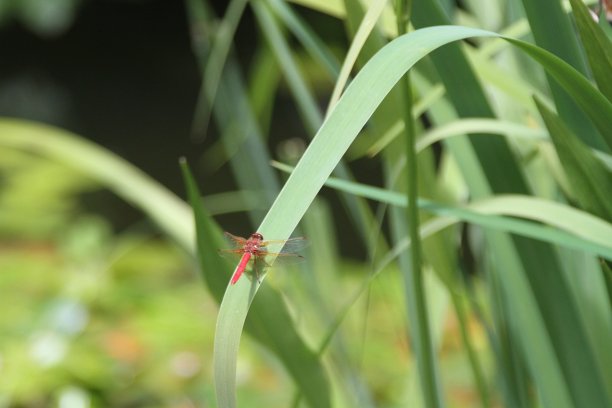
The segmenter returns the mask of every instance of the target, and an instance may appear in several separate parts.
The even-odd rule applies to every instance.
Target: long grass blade
[[[277,354],[309,403],[314,406],[326,406],[329,400],[327,381],[319,359],[304,343],[294,328],[293,322],[279,294],[270,288],[265,288],[251,307],[251,317],[245,328],[261,343]],[[185,161],[181,161],[181,167],[194,213],[199,261],[204,278],[219,301],[228,285],[229,274],[213,273],[221,269],[227,269],[227,266],[216,253],[216,249],[222,247],[221,231],[204,211],[196,183]],[[234,395],[235,377],[227,373],[223,377],[229,381],[216,383],[219,406],[225,406],[232,403],[230,399],[226,400],[222,398]],[[215,354],[214,366],[216,371],[228,370],[235,366],[237,353]],[[231,337],[222,329],[215,332],[215,338],[225,344],[228,350],[238,350],[240,337]],[[242,300],[250,299],[246,295]]]
[[[214,41],[209,54],[206,59],[205,66],[203,70],[203,79],[195,109],[195,113],[192,125],[192,132],[196,137],[201,139],[207,130],[212,109],[225,64],[231,49],[232,42],[237,28],[249,0],[232,0],[229,5],[225,16],[219,24],[214,37]],[[191,5],[189,14],[193,16],[192,20],[197,23],[198,19],[195,16],[195,11],[201,5]]]
[[[574,197],[584,209],[607,220],[612,220],[612,203],[610,199],[612,195],[612,181],[611,172],[598,160],[594,156],[591,152],[567,127],[559,118],[536,99],[536,103],[547,126],[556,149],[560,158],[564,164],[564,169],[569,179]]]
[[[602,93],[606,96],[608,100],[612,100],[612,81],[609,80],[610,72],[612,72],[612,45],[611,41],[606,35],[600,26],[594,21],[585,5],[580,1],[574,0],[570,0],[578,29],[594,79]]]
[[[609,259],[612,252],[611,240],[612,228],[611,224],[586,212],[558,203],[528,196],[510,195],[499,195],[495,197],[476,201],[463,207],[458,207],[434,202],[422,198],[418,200],[418,207],[437,215],[455,217],[459,220],[473,222],[477,225],[514,233],[586,251]],[[402,194],[380,188],[333,178],[329,178],[325,183],[326,186],[394,206],[407,207],[406,197]],[[507,217],[500,218],[496,217],[487,218],[488,215],[519,217],[543,223],[558,229],[553,235],[551,230],[532,223],[516,222],[517,220]],[[288,172],[292,170],[290,166],[275,163],[275,167]]]
[[[540,47],[549,51],[558,58],[562,59],[582,75],[586,75],[587,69],[576,35],[572,29],[569,18],[562,9],[561,1],[543,2],[527,0],[521,0],[536,44]],[[570,128],[575,132],[580,132],[581,139],[590,146],[601,149],[606,145],[602,138],[606,130],[596,125],[601,135],[597,131],[592,122],[588,120],[583,107],[570,95],[554,81],[549,80],[551,92],[557,108],[561,115],[567,118]],[[548,70],[547,75],[555,75]],[[559,81],[559,77],[555,77],[555,81]],[[608,147],[612,146],[608,141]]]
[[[33,152],[66,163],[103,184],[119,196],[145,213],[167,234],[182,246],[192,252],[196,249],[193,241],[194,229],[188,205],[169,190],[148,176],[139,169],[105,149],[71,132],[51,126],[18,119],[0,118],[0,144],[9,147]]]
[[[295,228],[308,207],[347,149],[382,100],[408,68],[434,48],[450,41],[460,39],[472,35],[491,35],[480,30],[448,27],[421,30],[399,38],[380,51],[361,71],[350,85],[334,110],[322,126],[283,188],[258,230],[265,236],[277,239],[286,239]],[[250,301],[259,287],[257,280],[248,285],[247,280],[241,280],[236,285],[229,287],[220,308],[218,323],[218,336],[215,343],[215,354],[227,361],[236,361],[233,357],[237,352],[237,348],[223,343],[222,339],[228,336],[240,337]],[[236,366],[215,370],[216,383],[226,383],[231,380],[226,377],[234,375]],[[235,406],[235,394],[227,388],[220,388],[218,399],[229,407]]]

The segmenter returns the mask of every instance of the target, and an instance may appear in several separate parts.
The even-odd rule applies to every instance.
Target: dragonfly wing
[[[240,249],[221,249],[217,250],[218,254],[222,257],[233,261],[236,260],[240,259],[244,253],[245,252]]]
[[[264,241],[262,246],[266,248],[270,248],[273,252],[280,253],[293,253],[298,252],[302,250],[309,245],[309,241],[303,237],[296,237],[286,240],[270,240]]]
[[[286,253],[282,252],[280,253],[266,252],[261,255],[266,259],[267,264],[269,263],[273,266],[281,266],[294,264],[299,263],[305,260],[303,256],[293,253]],[[272,258],[274,260],[272,263]]]
[[[246,243],[247,239],[231,234],[228,232],[224,232],[224,235],[225,239],[229,246],[242,248]]]

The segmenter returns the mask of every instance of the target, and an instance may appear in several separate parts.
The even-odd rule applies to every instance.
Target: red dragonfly
[[[251,259],[253,259],[253,270],[257,276],[261,268],[268,266],[265,259],[268,256],[276,257],[275,262],[284,264],[298,262],[304,259],[302,256],[293,252],[301,250],[306,245],[308,241],[304,237],[291,238],[287,240],[264,240],[262,234],[255,232],[247,239],[225,232],[224,234],[229,243],[233,246],[233,249],[222,249],[218,251],[222,256],[235,257],[240,257],[240,262],[231,279],[231,285],[235,284],[239,279],[245,270]],[[279,248],[279,252],[269,252],[266,248],[270,246],[275,246]]]

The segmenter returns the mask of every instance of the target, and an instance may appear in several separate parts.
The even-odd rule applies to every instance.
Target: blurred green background
[[[140,212],[94,180],[71,167],[43,157],[0,146],[0,395],[0,407],[193,407],[214,406],[211,365],[214,330],[217,306],[201,284],[193,257],[167,239]],[[190,28],[185,3],[172,0],[101,1],[57,0],[0,1],[0,115],[42,122],[67,129],[115,152],[179,195],[185,196],[177,158],[184,157],[210,175],[202,156],[218,136],[213,124],[205,138],[191,130],[201,80],[190,37]],[[287,375],[247,338],[239,373],[249,406],[270,406],[273,392],[290,397]],[[238,29],[238,57],[248,65],[257,35],[249,12]],[[276,115],[279,137],[304,135],[296,121],[296,109],[282,102]],[[205,194],[234,190],[236,186],[226,165],[205,180]],[[226,229],[243,235],[249,233],[244,214],[219,215]],[[221,15],[228,4],[222,0],[215,7]],[[344,42],[340,25],[330,28]]]
[[[277,0],[253,1],[240,17],[227,59],[214,53],[231,21],[228,2],[147,0],[0,0],[0,116],[54,125],[106,149],[169,190],[161,193],[187,199],[178,159],[185,156],[197,178],[206,209],[222,229],[245,237],[258,225],[286,176],[274,169],[274,178],[260,184],[257,176],[270,170],[267,157],[294,165],[319,126],[340,67],[362,18],[355,1],[295,1],[286,15]],[[38,144],[13,147],[7,138],[0,148],[0,407],[216,407],[213,366],[213,343],[221,288],[199,274],[224,272],[200,268],[189,244],[193,230],[184,227],[188,206],[182,202],[166,215],[150,212],[160,194],[131,200],[124,188],[70,160],[59,160]],[[607,375],[573,367],[567,350],[580,343],[597,359],[609,338],[610,271],[603,257],[534,240],[494,247],[491,230],[466,223],[450,227],[425,249],[425,286],[441,394],[447,407],[545,407],[556,387],[541,385],[549,367],[534,367],[527,330],[511,305],[524,300],[537,311],[544,344],[551,347],[553,373],[568,383],[559,394],[580,408],[581,379],[594,383]],[[299,231],[311,238],[304,265],[275,273],[264,284],[277,291],[300,339],[324,367],[333,407],[424,407],[416,362],[410,291],[405,264],[388,261],[406,237],[395,206],[363,200],[359,219],[335,190],[324,188],[303,220]],[[491,102],[490,114],[463,115],[462,108],[477,106],[478,96],[467,86],[459,102],[443,92],[444,64],[428,58],[417,65],[413,79],[419,135],[464,116],[483,116],[523,125],[523,129],[481,135],[480,151],[450,138],[419,155],[421,196],[458,206],[492,194],[519,193],[566,205],[608,227],[610,219],[589,207],[566,173],[566,156],[556,152],[532,99],[533,93],[550,104],[556,101],[539,65],[493,41],[473,39],[467,52]],[[305,406],[304,393],[279,350],[261,344],[261,327],[255,319],[250,334],[242,337],[237,368],[238,401],[241,407]],[[402,117],[388,99],[349,149],[344,164],[358,182],[400,191],[405,187],[399,171],[404,147],[392,130]],[[436,1],[453,23],[490,29],[533,40],[519,0]],[[389,4],[355,65],[360,66],[393,35],[394,21]],[[203,102],[202,78],[215,62],[224,61],[215,109]],[[292,59],[284,60],[266,22],[266,10],[273,10]],[[237,152],[246,146],[246,135],[261,136],[249,152],[259,167],[245,168]],[[586,330],[585,339],[564,343],[557,334]],[[557,303],[577,311],[565,326]],[[511,286],[514,276],[527,277],[524,293]],[[248,104],[257,133],[242,113],[241,101]],[[525,129],[541,133],[530,139],[519,134]],[[268,337],[282,335],[286,327],[277,327]],[[480,170],[492,180],[475,180]],[[302,77],[291,77],[292,62]],[[610,150],[588,144],[601,155]],[[308,86],[301,96],[296,83]],[[604,391],[592,400],[605,401]],[[32,138],[45,136],[42,127]]]
[[[215,305],[205,293],[188,254],[160,236],[141,213],[80,172],[48,159],[0,148],[0,294],[2,309],[0,320],[0,406],[15,407],[181,407],[206,406],[211,401],[210,362]],[[199,85],[199,75],[191,50],[184,4],[174,1],[43,1],[0,1],[0,115],[35,120],[69,129],[113,150],[180,194],[183,189],[177,162],[179,155],[196,156],[200,147],[190,140],[190,123]]]

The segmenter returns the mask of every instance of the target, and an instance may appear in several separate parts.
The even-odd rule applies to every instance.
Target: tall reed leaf
[[[51,126],[18,119],[0,118],[0,145],[33,152],[67,164],[99,182],[119,196],[145,213],[169,236],[191,252],[196,248],[193,242],[194,228],[190,211],[186,203],[176,196],[172,192],[126,161],[103,148],[71,132]]]
[[[318,356],[306,346],[294,327],[293,322],[279,294],[269,287],[265,287],[251,307],[251,317],[246,326],[247,331],[262,344],[278,355],[307,401],[313,406],[327,406],[329,402],[328,383]],[[197,186],[185,161],[181,161],[181,166],[190,201],[193,208],[196,226],[196,237],[198,252],[198,257],[203,275],[214,296],[220,301],[229,279],[227,274],[215,273],[228,267],[217,253],[217,248],[222,247],[221,231],[204,211]],[[223,356],[215,355],[214,368],[220,370],[228,370],[236,364],[236,355]],[[235,382],[227,382],[216,385],[228,388],[227,393],[234,391]],[[238,348],[239,337],[227,339],[231,346]]]
[[[582,75],[586,75],[587,69],[576,35],[571,26],[570,20],[562,8],[562,2],[558,0],[548,1],[521,0],[536,44],[543,49],[547,50],[573,67]],[[557,111],[565,117],[570,128],[575,132],[580,132],[580,138],[591,147],[602,148],[604,144],[601,136],[579,108],[578,102],[554,81],[548,80]],[[549,79],[552,72],[547,71]],[[600,127],[599,132],[604,133]]]
[[[612,72],[612,44],[610,40],[599,25],[594,21],[589,12],[587,7],[581,1],[575,0],[570,0],[577,26],[593,76],[600,90],[608,99],[612,101],[612,81],[610,81],[610,72]]]
[[[606,220],[612,220],[612,181],[611,173],[593,154],[590,149],[581,142],[567,127],[562,120],[547,108],[536,98],[536,103],[550,134],[560,159],[564,165],[564,170],[567,174],[574,197],[584,209]]]
[[[433,49],[448,42],[476,35],[492,35],[486,31],[454,27],[439,27],[412,33],[397,39],[384,48],[366,65],[347,89],[335,108],[320,129],[258,229],[266,238],[287,239],[294,229],[312,201],[352,142],[379,104],[403,74],[417,61]],[[235,340],[240,337],[242,329],[250,303],[260,285],[255,279],[250,285],[246,278],[227,290],[220,308],[215,343],[215,361],[234,361],[238,350]],[[224,367],[216,366],[215,373],[218,400],[221,407],[235,407],[235,392],[226,386],[235,382],[235,367]]]

